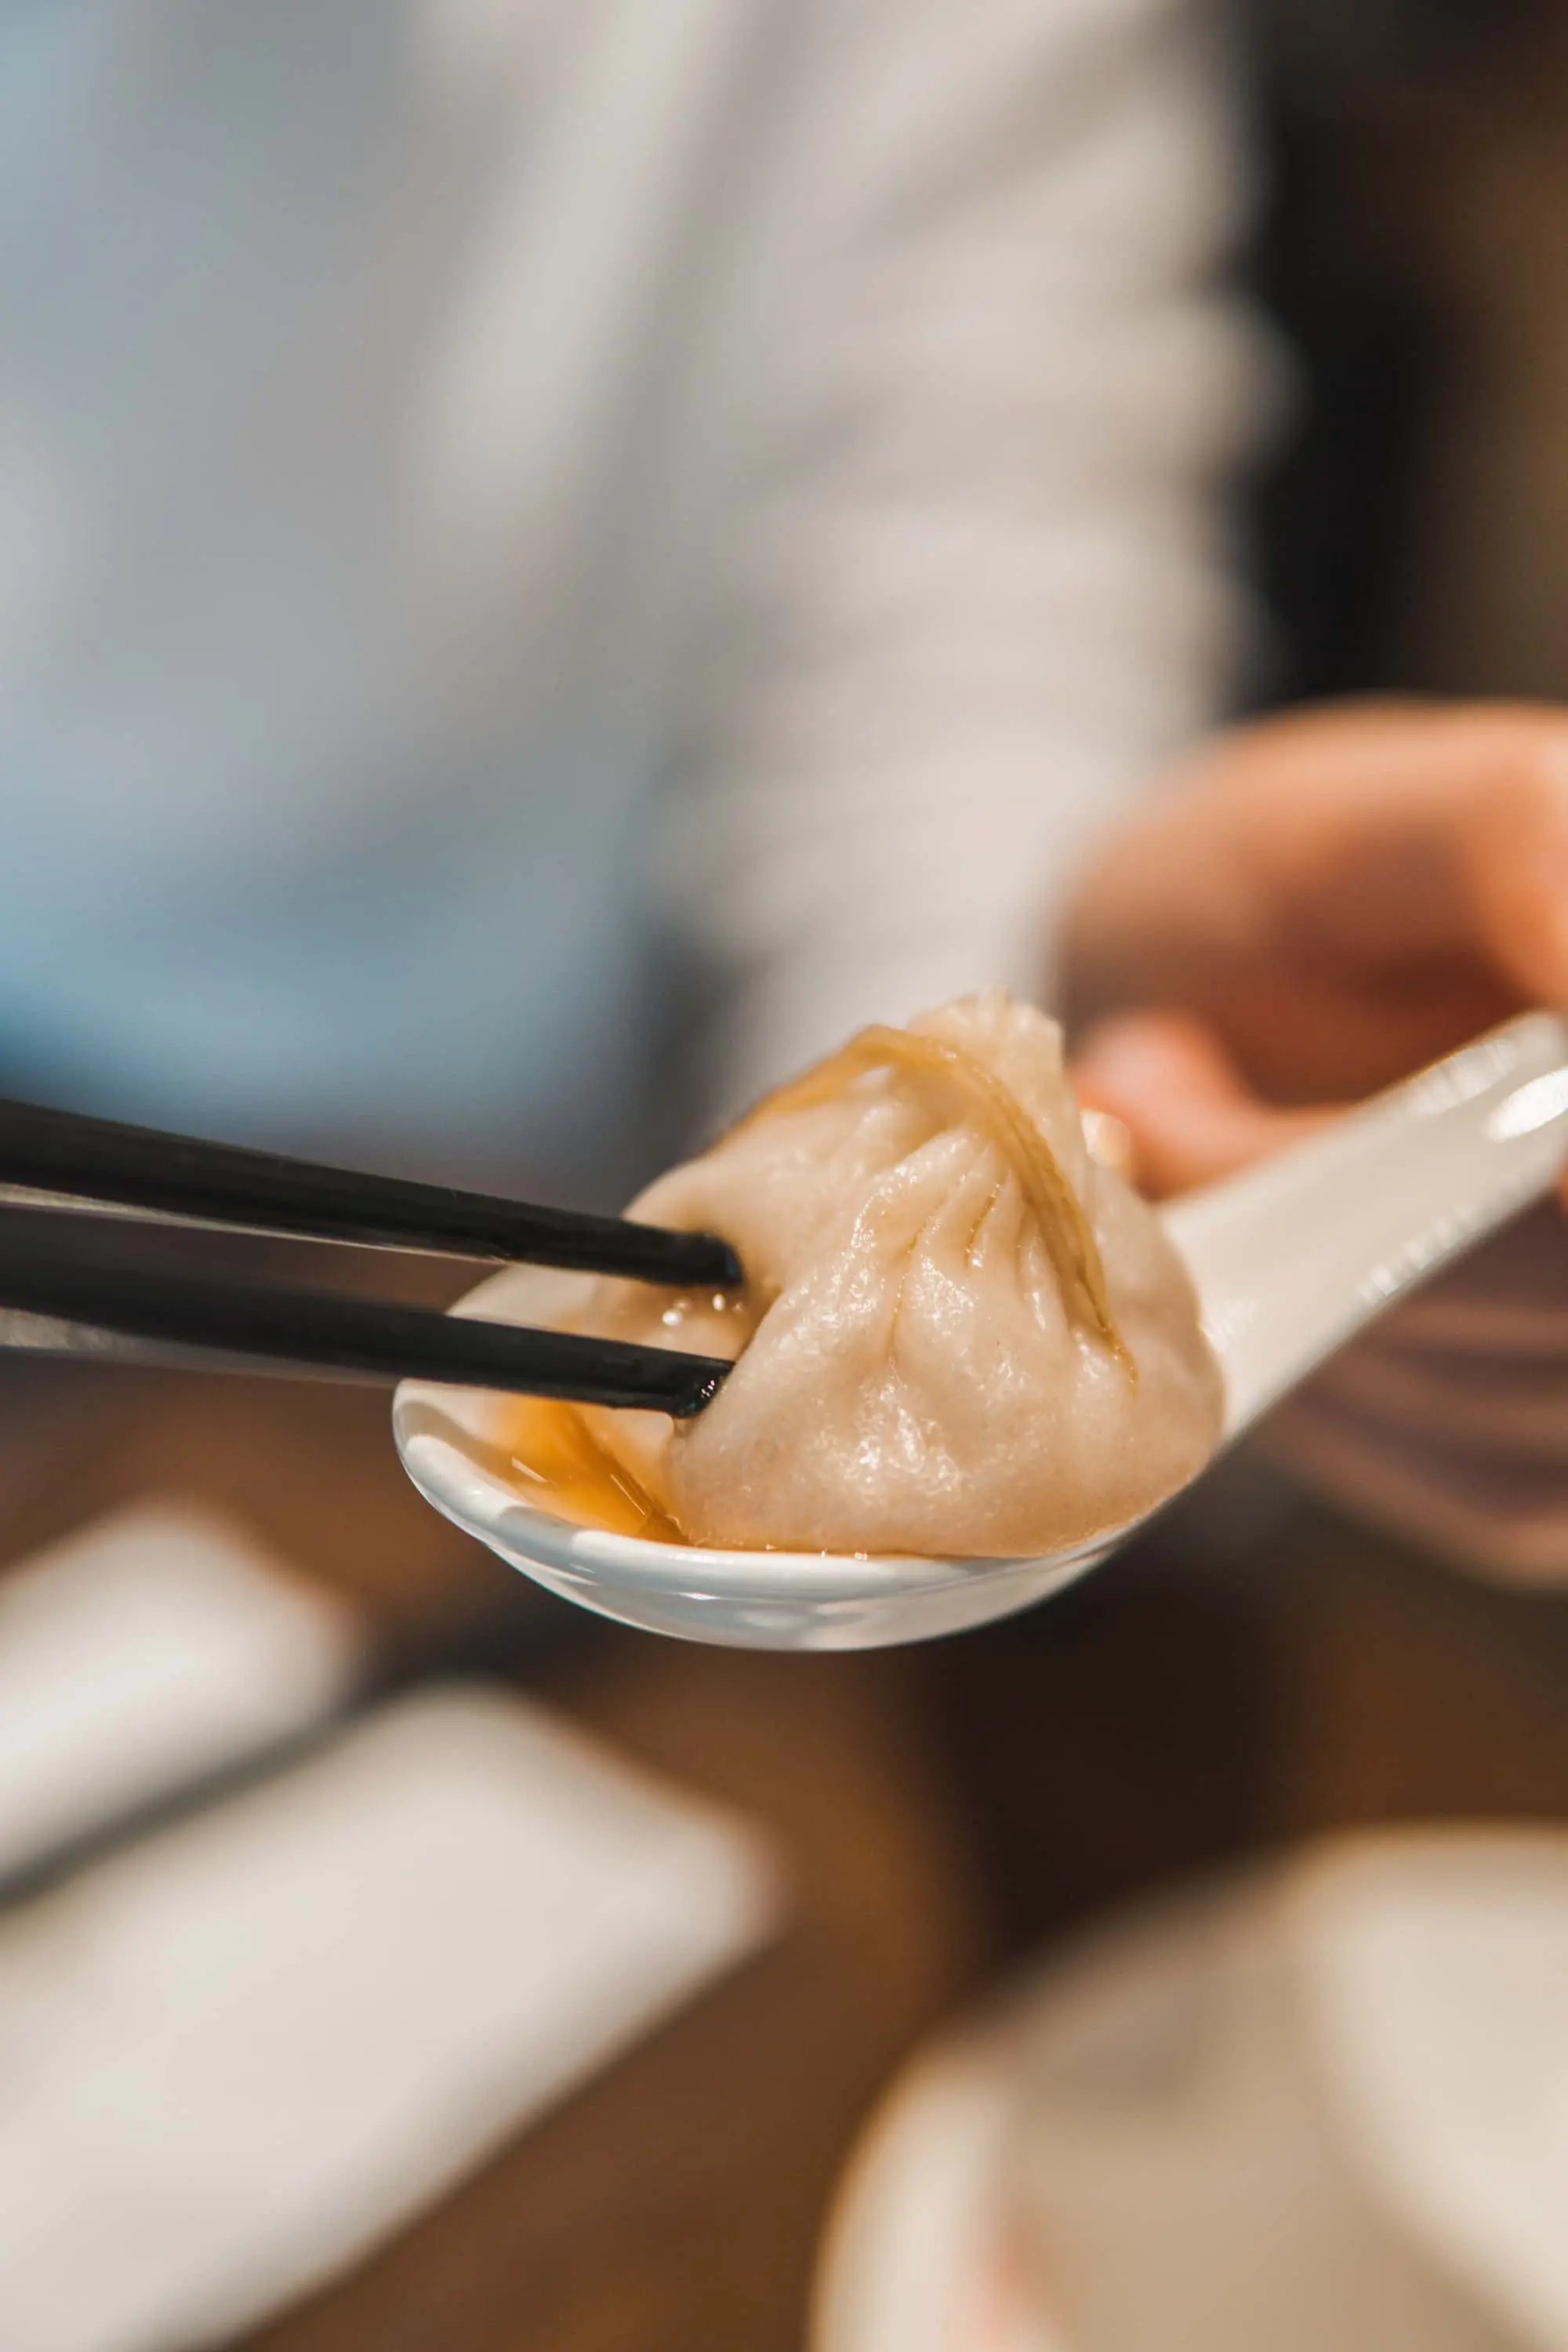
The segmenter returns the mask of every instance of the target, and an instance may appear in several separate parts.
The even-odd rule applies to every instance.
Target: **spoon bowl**
[[[1169,1204],[1163,1222],[1190,1269],[1226,1389],[1225,1442],[1231,1443],[1360,1328],[1440,1266],[1552,1189],[1568,1164],[1568,1025],[1551,1013],[1525,1014],[1391,1090],[1314,1139],[1251,1171]],[[525,1500],[501,1451],[509,1403],[495,1394],[408,1381],[394,1398],[395,1438],[409,1477],[433,1506],[521,1571],[569,1601],[645,1630],[739,1647],[824,1650],[877,1647],[948,1633],[1012,1613],[1058,1591],[1099,1563],[1146,1522],[1138,1519],[1069,1551],[1027,1559],[956,1559],[727,1549],[669,1545],[577,1526]],[[456,1312],[548,1324],[561,1276],[518,1266],[486,1280]]]

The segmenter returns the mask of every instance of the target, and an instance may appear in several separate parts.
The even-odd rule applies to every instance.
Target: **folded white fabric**
[[[509,1695],[450,1690],[400,1703],[314,1762],[89,1872],[0,1927],[0,2345],[27,2352],[179,2352],[217,2342],[363,2252],[546,2104],[762,1936],[773,1911],[773,1876],[757,1842],[734,1825],[632,1773]]]
[[[184,2352],[222,2340],[357,2258],[551,2100],[762,1937],[777,1900],[770,1856],[749,1831],[636,1772],[510,1693],[468,1686],[402,1700],[347,1729],[308,1761],[96,1863],[0,1919],[0,2338],[5,2352]],[[353,1675],[361,1643],[345,1619],[234,1531],[194,1513],[157,1508],[108,1522],[0,1583],[0,1869],[25,1863],[132,1804],[323,1717]]]
[[[311,1726],[345,1694],[363,1643],[348,1615],[238,1529],[196,1507],[159,1502],[105,1518],[0,1579],[0,1875],[16,1870],[118,1814]]]

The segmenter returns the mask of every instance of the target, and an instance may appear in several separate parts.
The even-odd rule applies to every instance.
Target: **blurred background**
[[[1236,714],[1343,692],[1568,695],[1568,16],[1551,0],[1030,0],[979,16],[937,0],[9,0],[0,23],[0,1082],[16,1096],[608,1206],[710,1123],[852,1027],[979,984],[1046,987],[1055,911],[1077,859],[1171,754]],[[426,1511],[401,1477],[377,1394],[9,1356],[0,1370],[0,2337],[21,2352],[637,2350],[799,2346],[842,2168],[902,2063],[979,2005],[1028,2043],[1026,1981],[1133,1906],[1367,1825],[1560,1824],[1568,1803],[1568,1557],[1559,1423],[1535,1452],[1526,1533],[1371,1499],[1364,1481],[1299,1483],[1261,1450],[1226,1464],[1104,1576],[1025,1618],[919,1651],[798,1660],[655,1643],[543,1600]],[[1447,2305],[1427,2283],[1267,2318],[1333,2269],[1333,2233],[1289,2254],[1227,2337],[1191,2277],[1169,2277],[1163,2315],[1101,2306],[1081,2280],[1153,2243],[1138,2199],[1079,2213],[1024,2127],[1000,2167],[1026,2281],[928,2340],[961,2347],[1568,2345],[1568,2291],[1530,2247]],[[1367,2195],[1425,2282],[1469,2238],[1403,2193],[1398,2151]],[[1560,2112],[1506,2209],[1565,2194]],[[818,2322],[833,2347],[900,2340],[847,2291]],[[406,1260],[363,1280],[445,1303],[468,1275]],[[1523,1870],[1560,1952],[1562,1853],[1547,1837]],[[238,1260],[336,1280],[309,1252],[257,1243]],[[1227,2233],[1236,2180],[1221,2171],[1190,2232]],[[1313,2176],[1365,2173],[1353,2132]]]

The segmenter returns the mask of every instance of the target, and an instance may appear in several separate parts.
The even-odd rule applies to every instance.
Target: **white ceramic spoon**
[[[1568,1162],[1568,1024],[1544,1013],[1518,1019],[1385,1095],[1314,1139],[1242,1176],[1184,1198],[1165,1210],[1165,1223],[1194,1275],[1207,1334],[1226,1376],[1226,1440],[1233,1439],[1393,1300],[1552,1187]],[[393,1426],[405,1467],[422,1494],[451,1519],[555,1593],[637,1627],[721,1643],[782,1649],[848,1649],[889,1644],[946,1633],[1020,1610],[1082,1575],[1133,1532],[1130,1526],[1069,1552],[1042,1558],[960,1560],[731,1550],[671,1546],[579,1528],[532,1507],[486,1457],[504,1426],[504,1399],[410,1382],[395,1392]],[[547,1323],[559,1275],[517,1267],[490,1278],[458,1310]]]

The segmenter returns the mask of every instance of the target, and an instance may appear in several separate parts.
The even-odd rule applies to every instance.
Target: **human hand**
[[[1074,1068],[1081,1100],[1119,1118],[1131,1130],[1141,1183],[1156,1195],[1212,1180],[1300,1137],[1348,1101],[1394,1080],[1531,1003],[1568,1004],[1568,714],[1538,706],[1349,705],[1235,730],[1194,758],[1112,836],[1076,897],[1066,938],[1068,1017],[1091,1023]]]

